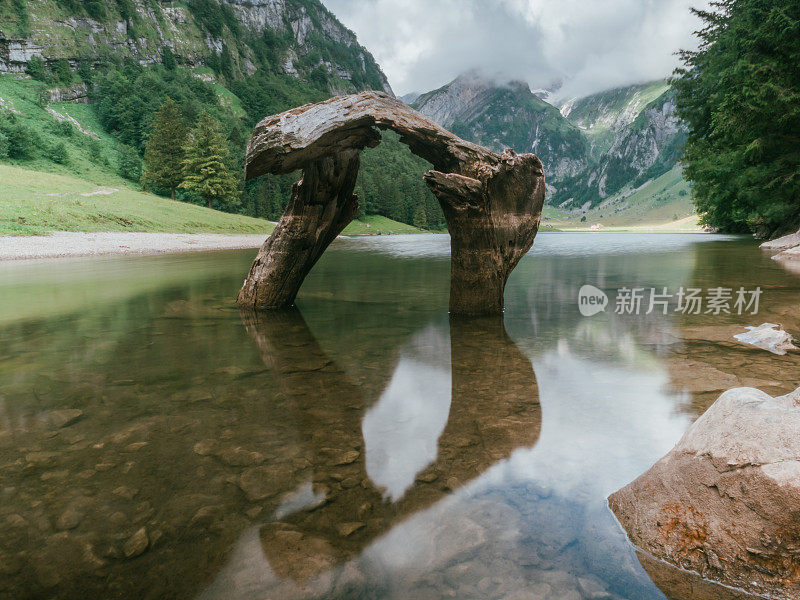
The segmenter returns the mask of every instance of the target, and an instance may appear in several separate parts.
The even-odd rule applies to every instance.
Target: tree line
[[[768,237],[795,230],[800,226],[800,59],[800,3],[795,0],[716,0],[709,10],[692,10],[703,22],[698,50],[681,52],[684,66],[677,71],[673,83],[677,89],[678,114],[689,124],[690,130],[683,157],[685,175],[693,184],[695,204],[705,224],[730,232],[749,232]]]
[[[220,87],[198,78],[188,70],[175,64],[166,52],[165,64],[145,67],[128,60],[109,65],[90,76],[92,105],[103,127],[124,145],[119,158],[120,174],[132,180],[140,180],[151,191],[184,201],[208,203],[210,197],[213,208],[273,220],[280,219],[299,174],[269,175],[244,183],[240,176],[244,169],[244,150],[253,126],[264,117],[300,105],[325,99],[330,93],[289,76],[260,69],[248,78],[222,79],[230,93],[225,106],[220,101]],[[364,151],[356,192],[360,200],[359,218],[377,214],[422,228],[438,230],[444,228],[444,218],[438,203],[423,182],[422,175],[432,166],[411,153],[395,134],[387,132],[380,147]],[[224,159],[213,163],[226,168],[220,170],[220,182],[233,172],[238,182],[235,189],[229,185],[213,188],[231,193],[225,198],[219,194],[211,196],[211,188],[200,190],[198,185],[184,184],[189,173],[184,163],[187,140],[197,139],[193,131],[204,116],[205,128],[216,130],[214,155]],[[163,156],[169,156],[168,147],[174,152],[169,161],[160,159],[158,147]],[[209,163],[203,166],[207,174],[214,166]],[[163,124],[165,119],[171,122],[172,131]],[[144,169],[136,170],[141,160]],[[172,105],[164,115],[168,101]]]

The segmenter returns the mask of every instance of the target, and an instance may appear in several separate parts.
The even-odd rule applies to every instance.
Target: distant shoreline
[[[24,260],[112,256],[170,254],[211,251],[253,249],[260,249],[269,234],[192,234],[137,232],[53,232],[45,235],[19,236],[0,236],[0,262]],[[607,229],[598,231],[583,230],[557,231],[541,230],[540,234],[580,233],[591,234],[614,233],[665,234],[697,234],[703,231],[616,230]],[[366,237],[376,237],[373,235],[344,235],[343,238]],[[442,235],[448,232],[423,232]],[[391,236],[405,234],[382,234]]]

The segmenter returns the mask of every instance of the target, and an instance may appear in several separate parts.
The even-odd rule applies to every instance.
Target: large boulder
[[[636,546],[653,557],[720,583],[756,594],[785,599],[800,599],[800,389],[788,395],[774,398],[757,389],[739,388],[725,392],[687,432],[677,446],[639,478],[610,497],[610,506]]]

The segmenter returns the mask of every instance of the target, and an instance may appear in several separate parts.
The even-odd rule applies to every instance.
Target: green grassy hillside
[[[0,182],[0,234],[34,234],[57,230],[78,231],[111,231],[228,232],[269,231],[272,227],[268,221],[213,211],[208,216],[196,205],[186,202],[173,203],[165,198],[142,192],[138,184],[121,177],[121,162],[128,147],[106,131],[93,105],[64,102],[51,103],[40,100],[48,90],[47,84],[19,75],[0,75],[0,126],[22,132],[31,145],[26,155],[5,156],[0,162],[3,170]],[[405,182],[403,193],[418,195],[425,189],[420,173],[427,169],[396,139],[389,137],[387,143],[367,153],[363,177],[374,178],[376,160],[393,174],[392,180]],[[351,235],[420,232],[417,228],[379,215],[363,214],[346,232]],[[396,190],[398,209],[391,203],[392,195],[376,184],[366,187],[360,184],[357,191],[371,214],[382,209],[382,204],[403,219],[411,220],[413,215],[404,213],[403,194]],[[235,114],[242,111],[238,97],[218,84],[213,84],[223,107],[229,107]],[[100,187],[120,190],[111,196],[88,202],[80,194],[89,193]],[[282,177],[288,181],[278,193],[280,202],[285,203],[292,177]],[[278,206],[270,216],[277,220],[282,209]],[[156,206],[166,211],[162,218],[155,214]],[[93,206],[100,212],[92,215]],[[438,221],[431,221],[431,225],[438,226]]]
[[[395,221],[380,215],[368,215],[359,220],[355,220],[343,231],[342,235],[376,235],[399,234],[410,234],[423,233],[423,231],[411,225]]]
[[[627,124],[631,123],[642,110],[669,90],[670,84],[662,79],[648,83],[613,89],[568,102],[562,105],[561,109],[568,120],[583,130],[590,142],[592,154],[595,159],[600,158],[611,146],[618,131]]]
[[[192,233],[206,232],[217,233],[269,233],[275,228],[269,221],[211,210],[197,205],[175,201],[139,191],[123,184],[99,186],[95,183],[67,175],[35,171],[7,165],[0,165],[0,235],[19,235],[42,234],[52,231],[106,232],[111,231]]]
[[[0,162],[43,172],[79,177],[97,185],[137,190],[144,165],[142,160],[156,114],[169,98],[177,104],[184,127],[193,129],[203,111],[219,122],[228,142],[229,166],[237,175],[243,171],[244,149],[253,126],[266,116],[335,95],[370,89],[392,91],[368,50],[317,0],[285,0],[278,4],[242,2],[238,0],[186,0],[176,3],[141,2],[132,0],[15,0],[13,7],[0,4],[0,94]],[[388,133],[380,148],[364,153],[356,192],[362,200],[359,218],[379,216],[433,230],[443,227],[442,211],[421,179],[428,166]],[[298,173],[264,177],[244,183],[239,191],[213,200],[214,209],[272,220],[280,218]],[[197,191],[177,187],[177,200],[205,205]],[[160,190],[151,178],[149,191],[167,197],[175,185]],[[53,100],[61,99],[91,101],[88,105]]]
[[[636,189],[627,188],[587,212],[571,211],[549,207],[545,207],[543,222],[546,228],[554,228],[560,230],[581,230],[599,226],[600,229],[625,229],[638,228],[668,230],[700,229],[693,205],[690,186],[683,177],[680,167],[676,166],[668,172]]]
[[[201,206],[171,200],[134,189],[123,183],[116,182],[116,186],[102,185],[67,175],[36,171],[8,165],[0,165],[0,235],[34,235],[57,231],[102,232],[115,231],[189,233],[270,233],[274,228],[274,224],[265,220],[211,210]],[[395,233],[421,233],[420,229],[377,215],[371,215],[353,222],[343,233],[347,235],[377,235]]]
[[[6,122],[13,121],[14,126],[25,131],[32,144],[29,152],[24,155],[13,154],[1,160],[6,163],[31,169],[76,176],[91,182],[104,185],[125,185],[124,180],[117,175],[119,156],[124,146],[104,131],[91,107],[84,104],[61,103],[45,104],[40,101],[41,96],[46,93],[47,85],[19,75],[0,75],[0,96],[2,103],[0,115]],[[52,151],[61,144],[67,153],[59,157]]]

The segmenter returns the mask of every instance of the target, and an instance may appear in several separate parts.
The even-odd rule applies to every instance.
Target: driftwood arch
[[[291,307],[303,281],[327,247],[355,217],[359,201],[353,193],[363,149],[380,144],[379,129],[392,129],[413,152],[435,166],[423,177],[441,205],[451,237],[451,277],[450,310],[453,314],[496,314],[502,312],[504,289],[509,275],[532,246],[539,227],[545,194],[544,170],[539,159],[531,154],[518,155],[509,149],[500,154],[461,139],[399,101],[381,92],[365,92],[300,107],[265,119],[256,126],[246,154],[246,180],[268,173],[279,174],[303,169],[302,179],[293,187],[291,199],[279,223],[258,254],[238,296],[238,305],[252,309]]]

